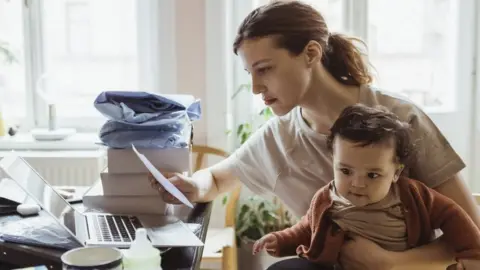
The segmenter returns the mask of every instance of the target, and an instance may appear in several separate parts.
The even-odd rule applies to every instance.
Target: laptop
[[[4,157],[0,162],[0,181],[13,181],[31,197],[48,214],[53,218],[82,246],[105,246],[121,248],[128,248],[135,238],[135,229],[145,227],[148,237],[154,246],[159,247],[194,246],[203,246],[202,242],[194,233],[192,229],[179,219],[173,216],[163,215],[117,215],[105,213],[84,211],[71,205],[22,158],[14,154]]]

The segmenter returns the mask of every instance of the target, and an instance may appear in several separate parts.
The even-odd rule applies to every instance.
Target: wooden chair
[[[238,270],[237,249],[235,231],[236,205],[240,195],[241,187],[240,185],[229,194],[226,206],[225,224],[224,228],[209,228],[207,234],[207,238],[205,243],[205,247],[214,246],[214,242],[220,245],[218,253],[217,250],[207,250],[204,248],[202,259],[202,264],[207,265],[220,265],[222,270]],[[228,157],[228,153],[219,149],[207,146],[193,145],[192,149],[192,153],[196,154],[196,157],[194,165],[194,172],[200,170],[203,166],[205,155],[211,155],[226,158]]]
[[[477,205],[479,205],[480,207],[480,193],[473,193],[474,198],[476,201]]]

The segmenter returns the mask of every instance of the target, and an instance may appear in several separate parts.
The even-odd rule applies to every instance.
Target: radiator
[[[106,158],[105,151],[98,150],[96,151],[42,151],[18,152],[42,177],[52,185],[69,186],[89,186],[99,179],[100,172],[102,172],[106,167]]]

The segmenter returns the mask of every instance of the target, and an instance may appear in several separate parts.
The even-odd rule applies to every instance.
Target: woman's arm
[[[471,192],[464,182],[458,172],[455,176],[435,188],[435,190],[444,195],[448,197],[454,201],[464,209],[469,215],[477,226],[480,228],[480,214],[478,206]]]
[[[437,262],[442,265],[448,265],[454,263],[453,256],[453,252],[441,238],[428,245],[399,253],[395,253],[392,257],[395,266],[393,269],[397,270],[410,269],[416,269],[412,267],[417,267],[420,269],[427,269],[425,265],[433,262]],[[477,226],[480,227],[480,215],[477,204],[472,195],[472,194],[458,173],[434,189],[453,200],[466,211]],[[401,262],[408,262],[408,265],[405,265]]]
[[[164,172],[165,177],[178,189],[186,196],[189,201],[194,202],[207,202],[212,201],[219,195],[234,189],[241,182],[234,175],[226,160],[225,160],[209,168],[200,170],[195,173],[190,177],[179,173],[172,173]],[[173,204],[181,204],[181,202],[164,189],[154,178],[150,173],[148,177],[153,188],[159,191],[160,194],[165,202]]]
[[[429,244],[402,252],[393,252],[387,251],[365,239],[350,242],[342,248],[342,265],[351,266],[365,265],[366,269],[389,269],[393,270],[438,269],[446,269],[448,265],[454,264],[454,253],[440,237],[440,238]],[[480,214],[475,201],[471,193],[463,181],[458,173],[434,189],[452,199],[466,211],[475,223],[480,228]],[[385,258],[379,268],[375,268],[378,261],[378,257],[384,257]],[[378,254],[367,257],[364,251],[368,249],[372,251],[367,254]]]
[[[209,168],[201,170],[197,172],[192,175],[193,180],[196,184],[198,189],[198,195],[197,202],[206,202],[214,200],[217,196],[223,193],[233,190],[240,182],[236,176],[232,172],[229,165],[228,160],[224,160]]]
[[[242,183],[253,192],[259,194],[272,191],[277,173],[274,167],[275,161],[278,155],[274,137],[276,133],[272,130],[278,130],[276,118],[272,118],[260,128],[254,132],[242,146],[236,150],[227,158],[207,169],[195,173],[192,177],[198,188],[198,201],[210,201],[215,199],[218,195],[232,190],[238,185]]]
[[[447,244],[440,238],[429,244],[402,252],[395,252],[391,254],[391,264],[389,269],[394,270],[431,270],[446,269],[450,265],[456,263],[454,259],[454,254],[452,250],[448,248]]]
[[[450,265],[455,263],[454,259],[454,254],[440,238],[429,244],[402,252],[387,251],[373,242],[361,237],[354,237],[353,240],[346,242],[342,247],[339,260],[342,266],[346,269],[377,270],[434,270],[445,269]]]
[[[271,159],[278,154],[272,150],[278,148],[272,145],[274,135],[271,126],[278,124],[272,119],[252,134],[241,147],[237,149],[227,158],[208,168],[197,171],[190,177],[178,173],[168,178],[191,202],[205,202],[212,201],[221,194],[233,190],[241,182],[252,191],[259,194],[268,191],[272,191],[277,173],[273,165],[275,159]],[[163,199],[168,203],[176,204],[181,203],[167,192],[150,176],[150,180],[154,188],[158,189]]]

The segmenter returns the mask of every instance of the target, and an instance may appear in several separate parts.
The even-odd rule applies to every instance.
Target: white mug
[[[62,266],[62,270],[120,270],[124,269],[122,261],[123,255],[121,251],[115,248],[103,247],[81,247],[83,248],[78,248],[68,251],[61,256]]]

